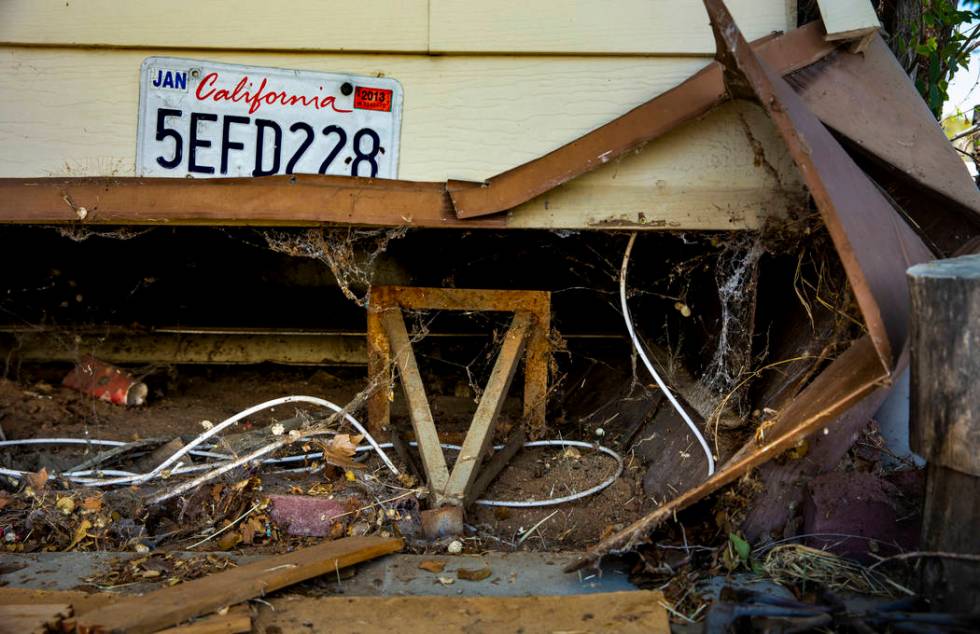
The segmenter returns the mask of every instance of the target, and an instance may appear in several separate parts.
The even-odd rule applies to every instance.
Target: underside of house
[[[481,631],[806,631],[800,628],[888,631],[902,623],[971,632],[978,608],[954,600],[980,588],[975,555],[919,562],[938,529],[922,511],[925,481],[920,457],[975,480],[980,461],[930,432],[909,432],[909,267],[978,250],[980,191],[870,18],[828,0],[820,20],[799,26],[797,2],[778,0],[596,3],[435,0],[297,3],[289,10],[254,1],[154,5],[13,0],[0,6],[0,481],[0,615],[22,631],[382,631],[397,627]],[[321,109],[361,118],[321,129]],[[969,447],[970,422],[946,430]],[[942,577],[939,597],[917,584]]]

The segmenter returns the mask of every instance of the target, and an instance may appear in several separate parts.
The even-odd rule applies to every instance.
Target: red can
[[[132,406],[144,404],[148,393],[148,387],[125,371],[115,366],[100,361],[90,356],[84,356],[79,363],[63,380],[64,386],[77,390],[95,398],[116,404]]]

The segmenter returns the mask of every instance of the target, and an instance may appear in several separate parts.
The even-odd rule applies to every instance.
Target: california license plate
[[[394,79],[225,64],[196,60],[153,56],[144,61],[141,71],[136,167],[139,176],[164,177],[240,177],[291,174],[321,174],[389,178],[396,178],[403,96],[400,84]]]

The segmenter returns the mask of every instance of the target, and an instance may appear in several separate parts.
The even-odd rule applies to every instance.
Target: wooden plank
[[[476,476],[478,468],[490,446],[495,423],[500,412],[516,371],[532,325],[532,314],[525,312],[518,312],[514,317],[505,337],[469,428],[454,466],[444,490],[447,499],[462,504],[469,488]]]
[[[500,597],[446,597],[442,596],[289,598],[272,600],[274,611],[262,605],[257,622],[257,631],[269,631],[272,626],[284,634],[293,634],[342,630],[358,634],[388,634],[395,632],[439,633],[452,632],[467,632],[472,634],[508,632],[525,632],[529,634],[564,632],[615,632],[623,634],[669,634],[670,630],[663,595],[658,591],[635,591],[562,596]]]
[[[157,634],[234,634],[252,631],[251,609],[246,605],[239,605],[230,608],[225,615],[215,614],[191,623],[159,631]]]
[[[388,338],[390,347],[408,406],[411,420],[427,480],[430,495],[435,499],[437,505],[441,504],[443,493],[450,476],[414,354],[401,311],[397,306],[383,310],[380,319]]]
[[[72,607],[68,604],[9,604],[0,606],[0,634],[22,634],[32,632],[41,632],[46,631],[45,624],[56,621],[61,617],[70,616]]]
[[[922,550],[973,556],[980,556],[976,531],[980,521],[980,477],[935,463],[927,465],[925,502],[923,507]],[[927,558],[919,569],[919,589],[939,609],[955,613],[980,614],[980,562],[950,558]]]
[[[880,28],[880,23],[870,0],[816,0],[820,11],[826,31],[826,39],[830,41],[864,37]]]
[[[236,604],[298,582],[335,571],[351,565],[400,550],[403,546],[402,540],[373,537],[349,537],[273,557],[173,586],[160,589],[141,596],[122,599],[108,606],[89,612],[78,619],[78,629],[82,634],[103,631],[125,631],[131,634],[150,633],[163,628],[175,626],[197,616],[210,613],[225,606]]]
[[[315,332],[236,329],[227,330],[206,328],[145,331],[126,328],[79,329],[74,331],[77,345],[71,350],[51,345],[52,333],[47,330],[0,327],[0,354],[11,353],[19,359],[35,361],[77,361],[79,353],[89,354],[103,361],[120,364],[153,362],[191,364],[253,364],[266,362],[302,365],[364,365],[368,360],[362,333]]]
[[[651,54],[714,55],[714,42],[703,6],[696,2],[679,2],[675,0],[617,0],[612,6],[607,0],[496,0],[492,2],[475,2],[471,0],[431,0],[429,45],[432,52],[445,53]],[[762,37],[774,31],[784,31],[795,27],[795,3],[782,0],[730,0],[729,4],[744,31],[752,37]]]
[[[294,0],[285,11],[282,6],[262,0],[171,0],[166,3],[108,0],[86,0],[71,2],[60,0],[5,0],[0,7],[0,42],[7,44],[54,46],[115,47],[220,48],[248,50],[384,51],[426,52],[428,45],[428,9],[426,0],[361,0],[354,2],[339,0]]]
[[[980,358],[976,352],[980,347],[980,255],[967,255],[912,267],[908,272],[911,292],[912,324],[910,343],[911,360],[910,423],[912,448],[929,462],[923,517],[922,550],[974,555],[980,554],[976,533],[980,520],[980,386],[976,378],[980,372]],[[924,562],[922,588],[941,610],[980,613],[980,563],[935,557]]]
[[[912,314],[911,344],[910,437],[912,449],[928,461],[980,477],[980,381],[975,380],[980,373],[980,287],[980,253],[922,264],[908,269]]]

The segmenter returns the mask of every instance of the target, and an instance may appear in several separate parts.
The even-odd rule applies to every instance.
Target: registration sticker
[[[137,175],[157,177],[239,177],[305,173],[388,178],[397,178],[403,94],[400,83],[393,79],[342,74],[235,65],[171,57],[149,57],[141,67],[137,149]]]

